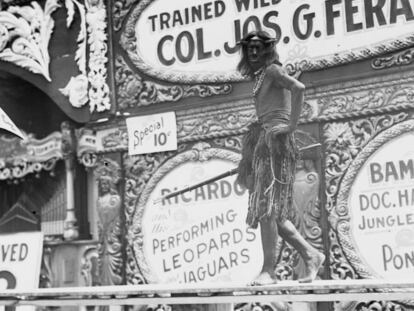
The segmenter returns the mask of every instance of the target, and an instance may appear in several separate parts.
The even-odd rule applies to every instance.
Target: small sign
[[[43,244],[43,234],[40,232],[27,232],[21,233],[0,235],[0,291],[8,289],[29,290],[38,288]]]
[[[128,137],[129,155],[133,155],[175,150],[177,149],[177,140],[176,119],[174,111],[165,113],[143,116],[128,118],[126,121],[128,132]]]

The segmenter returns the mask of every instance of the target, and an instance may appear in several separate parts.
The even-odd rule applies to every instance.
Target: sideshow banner
[[[371,155],[359,171],[351,188],[348,201],[351,220],[351,230],[354,242],[361,257],[372,270],[373,275],[387,279],[407,280],[407,274],[412,273],[414,266],[414,213],[413,209],[414,203],[414,149],[412,145],[414,138],[414,132],[408,132],[387,142]]]
[[[263,259],[260,238],[260,231],[248,228],[245,222],[248,195],[246,189],[242,189],[235,181],[235,175],[205,185],[196,189],[157,203],[155,199],[181,188],[198,183],[234,168],[236,163],[228,159],[217,157],[197,159],[190,159],[194,152],[189,152],[178,156],[162,167],[149,184],[143,194],[144,199],[139,203],[138,210],[144,209],[142,217],[137,225],[142,227],[143,247],[137,251],[143,256],[149,272],[146,277],[150,282],[163,283],[228,282],[249,282],[259,273]],[[214,153],[216,149],[207,149]]]
[[[203,82],[210,82],[242,79],[235,69],[240,58],[238,42],[249,31],[263,29],[276,38],[277,48],[283,63],[291,69],[317,69],[385,53],[412,44],[414,40],[412,29],[414,21],[414,9],[411,1],[382,0],[384,1],[364,0],[343,1],[305,0],[294,1],[276,0],[231,0],[201,1],[183,0],[179,1],[159,0],[143,0],[136,7],[128,19],[121,43],[131,59],[140,70],[154,77],[176,82],[184,81]]]

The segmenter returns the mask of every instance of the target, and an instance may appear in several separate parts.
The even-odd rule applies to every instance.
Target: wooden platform
[[[247,286],[243,284],[220,284],[216,283],[209,285],[192,285],[188,284],[178,285],[137,285],[89,287],[55,288],[41,289],[25,292],[13,290],[6,290],[0,293],[0,305],[16,306],[21,305],[54,306],[75,305],[79,306],[94,305],[133,305],[156,304],[204,304],[278,301],[283,302],[349,301],[394,300],[414,300],[414,281],[406,282],[398,282],[379,280],[348,280],[344,281],[330,280],[320,280],[312,283],[303,284],[293,281],[287,281],[267,286]]]

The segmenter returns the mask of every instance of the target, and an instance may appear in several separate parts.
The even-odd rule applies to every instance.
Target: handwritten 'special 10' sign
[[[177,1],[163,0],[144,0],[139,3],[130,16],[121,41],[129,56],[139,69],[154,77],[177,82],[202,82],[235,81],[242,78],[235,70],[239,59],[239,51],[236,43],[248,32],[255,29],[264,29],[276,38],[282,62],[293,70],[312,70],[373,56],[412,44],[414,40],[412,29],[414,22],[414,3],[408,0],[224,0],[181,0]]]

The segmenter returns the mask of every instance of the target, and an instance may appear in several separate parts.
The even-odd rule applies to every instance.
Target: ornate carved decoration
[[[86,76],[82,74],[75,77],[71,77],[67,85],[63,88],[59,89],[62,94],[67,97],[69,101],[73,107],[79,108],[85,105],[89,101],[88,94],[88,80]]]
[[[357,303],[354,309],[352,310],[359,311],[402,311],[407,310],[400,305],[399,305],[393,302],[387,301],[370,301],[372,302],[367,302]]]
[[[115,76],[118,98],[118,105],[121,110],[164,102],[173,102],[185,98],[193,96],[206,97],[216,95],[222,95],[229,94],[232,90],[232,86],[229,84],[217,85],[189,85],[181,86],[177,85],[169,86],[143,80],[140,76],[132,71],[125,62],[119,55],[115,60],[116,72]]]
[[[65,4],[67,11],[66,27],[70,28],[74,20],[75,6],[78,9],[81,21],[80,22],[80,28],[77,40],[78,47],[76,51],[75,58],[80,74],[77,76],[71,78],[65,88],[61,88],[60,90],[63,95],[67,96],[69,101],[73,106],[78,108],[84,106],[88,101],[88,80],[86,70],[86,50],[87,52],[86,38],[87,34],[86,29],[85,6],[77,1],[75,0],[65,0]]]
[[[75,6],[78,10],[80,15],[80,29],[77,40],[78,47],[76,51],[75,58],[80,74],[71,78],[65,88],[59,89],[63,94],[68,97],[70,102],[73,106],[78,108],[84,106],[89,100],[90,112],[96,111],[100,112],[110,110],[109,87],[106,82],[107,74],[106,65],[108,61],[107,53],[106,14],[105,5],[102,0],[85,0],[86,10],[84,5],[75,0],[65,0],[65,4],[67,9],[67,28],[71,26],[74,18]],[[89,45],[88,68],[86,68],[86,56]]]
[[[246,102],[239,102],[240,107],[233,107],[213,110],[208,112],[201,113],[180,119],[179,120],[177,130],[177,134],[180,141],[187,141],[214,138],[217,137],[231,136],[241,134],[247,131],[247,126],[251,123],[256,120],[256,115],[253,107],[249,108],[245,106]]]
[[[132,5],[138,2],[138,0],[115,0],[113,4],[112,10],[113,16],[113,29],[118,32],[121,28],[125,17],[128,13]]]
[[[309,96],[306,101],[308,106],[314,111],[308,112],[306,117],[307,121],[320,120],[333,120],[341,118],[358,117],[376,113],[387,113],[413,107],[414,105],[414,88],[411,83],[413,80],[412,78],[385,83],[371,84],[366,86],[362,86],[321,93],[316,96]]]
[[[136,211],[136,205],[140,195],[148,181],[159,167],[172,153],[157,153],[144,155],[132,156],[125,155],[124,159],[125,167],[125,185],[124,204],[126,220],[126,226],[128,229],[127,235],[129,243],[126,247],[127,252],[126,273],[127,284],[140,284],[147,283],[144,275],[149,273],[147,270],[145,273],[141,270],[147,268],[140,265],[141,262],[139,257],[138,259],[134,253],[133,244],[142,245],[143,241],[141,235],[141,226],[133,224]]]
[[[414,35],[411,35],[401,38],[396,39],[379,44],[373,47],[368,47],[350,51],[346,53],[335,54],[318,59],[310,60],[301,60],[297,62],[287,63],[286,67],[289,73],[293,74],[299,71],[312,71],[345,64],[352,62],[370,58],[410,46],[414,43]]]
[[[39,287],[42,288],[48,288],[53,287],[54,274],[52,268],[52,248],[48,246],[44,245],[43,250],[41,266]]]
[[[39,174],[42,170],[51,171],[53,170],[58,160],[63,159],[63,155],[61,147],[62,134],[58,132],[54,132],[47,137],[40,140],[34,139],[32,135],[24,135],[26,136],[24,140],[8,136],[0,136],[0,180],[13,180],[17,182],[17,180],[31,173]]]
[[[86,286],[96,286],[100,284],[99,275],[99,271],[98,267],[99,257],[98,251],[96,247],[88,247],[82,255],[81,260],[81,274],[83,278],[84,284]]]
[[[405,113],[400,113],[395,115],[383,115],[364,119],[341,123],[335,123],[327,124],[324,129],[325,143],[327,150],[325,167],[327,203],[325,207],[329,215],[329,222],[333,231],[330,232],[331,244],[331,276],[335,278],[343,278],[354,277],[353,271],[355,271],[356,277],[370,277],[370,275],[358,258],[357,251],[350,240],[348,208],[344,202],[344,192],[350,179],[358,164],[361,159],[361,154],[366,157],[369,151],[368,150],[372,151],[372,146],[384,142],[382,137],[390,137],[387,130],[393,126],[407,119],[408,115]],[[392,131],[394,133],[397,128],[406,126],[407,122],[403,122],[402,125],[396,125]],[[381,138],[377,138],[370,143],[368,142],[377,135]],[[347,256],[343,259],[343,252]],[[335,240],[337,235],[339,243]],[[383,130],[385,134],[380,134]],[[344,179],[346,173],[348,177]],[[347,264],[350,263],[352,267]]]
[[[96,137],[95,132],[91,130],[86,128],[81,128],[76,130],[75,134],[77,138],[77,155],[79,162],[83,164],[84,166],[89,168],[95,166],[97,162],[97,154]]]
[[[122,268],[123,264],[122,251],[122,230],[120,221],[121,201],[121,197],[117,189],[117,184],[120,179],[120,168],[117,162],[104,158],[99,163],[94,172],[98,185],[98,196],[97,203],[99,238],[98,248],[99,258],[99,272],[101,285],[118,285],[122,283]]]
[[[374,69],[379,70],[393,67],[398,66],[411,65],[414,61],[414,49],[410,48],[401,52],[395,53],[391,55],[382,57],[375,58],[371,63],[371,67]]]
[[[290,303],[277,302],[275,301],[276,302],[264,303],[245,303],[235,304],[233,310],[236,311],[285,311],[292,310]]]
[[[50,59],[48,51],[48,44],[54,28],[54,21],[51,16],[54,11],[59,7],[58,0],[47,0],[43,10],[38,3],[33,1],[30,6],[9,6],[6,11],[0,11],[0,59],[24,68],[36,74],[40,74],[50,82],[49,65]]]
[[[86,29],[85,6],[77,1],[75,0],[65,0],[65,5],[67,9],[67,21],[66,25],[68,29],[72,24],[74,18],[75,8],[75,4],[79,12],[81,20],[80,23],[80,29],[77,40],[78,47],[76,51],[75,58],[80,73],[77,77],[72,77],[65,88],[60,89],[63,95],[67,96],[71,105],[78,108],[85,105],[88,101],[88,80],[86,70],[86,54],[87,50],[86,39],[87,34]]]
[[[106,8],[103,0],[86,0],[86,9],[87,7],[86,17],[88,37],[89,51],[89,67],[88,78],[90,85],[89,91],[90,111],[102,112],[110,109],[111,107],[109,95],[109,87],[106,81],[107,77],[107,72],[106,65],[108,62],[107,51],[108,53],[107,40],[107,33]]]

